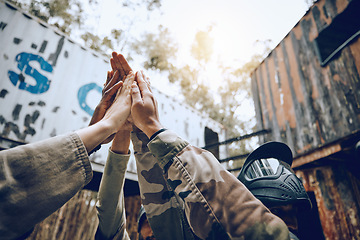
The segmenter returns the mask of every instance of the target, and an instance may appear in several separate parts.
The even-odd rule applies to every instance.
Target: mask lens
[[[250,166],[246,169],[245,175],[250,179],[254,179],[269,176],[275,175],[279,166],[279,160],[272,158],[268,158],[266,159],[258,159],[252,162]]]

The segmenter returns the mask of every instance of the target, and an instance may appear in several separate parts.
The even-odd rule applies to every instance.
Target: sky
[[[130,11],[126,12],[122,11],[122,0],[105,0],[99,2],[99,6],[96,10],[98,19],[92,24],[99,35],[108,35],[113,28],[120,28],[124,25],[130,25],[128,32],[134,36],[139,36],[148,31],[156,31],[158,25],[160,24],[168,28],[179,47],[177,58],[177,63],[181,65],[192,63],[194,59],[190,57],[191,50],[191,46],[195,38],[195,34],[199,31],[205,31],[211,24],[213,27],[212,36],[214,40],[214,61],[221,61],[224,65],[238,67],[250,60],[254,54],[263,52],[263,44],[256,44],[257,40],[264,41],[270,38],[271,42],[270,47],[273,48],[280,42],[302,17],[308,8],[308,6],[305,0],[187,0],[162,0],[162,5],[159,11],[154,11],[149,19],[145,10],[140,8],[135,13]],[[128,22],[125,23],[119,20],[121,16],[128,14]],[[219,84],[218,77],[211,80],[213,86],[218,87]],[[140,68],[140,61],[136,61],[131,65]],[[158,87],[164,86],[163,81],[158,81]],[[133,14],[137,14],[136,19]],[[215,72],[210,75],[216,75]]]
[[[255,44],[256,40],[261,40],[272,39],[272,48],[277,45],[295,25],[305,13],[308,8],[305,0],[192,0],[162,0],[161,10],[162,14],[154,14],[150,20],[142,18],[132,23],[132,31],[140,33],[153,30],[160,24],[168,28],[180,46],[181,57],[185,57],[188,53],[197,31],[206,30],[208,26],[213,25],[214,48],[215,54],[225,60],[231,61],[235,59],[242,62],[249,60],[252,55],[258,50],[258,46]],[[100,34],[106,34],[113,28],[120,27],[122,23],[116,20],[121,13],[119,11],[122,1],[116,0],[99,1],[101,15],[97,22],[97,29]],[[137,15],[145,15],[142,11]]]

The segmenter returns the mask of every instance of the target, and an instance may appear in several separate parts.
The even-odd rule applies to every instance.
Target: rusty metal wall
[[[23,143],[29,143],[78,129],[87,126],[96,105],[100,101],[102,87],[106,76],[106,72],[111,68],[108,59],[91,50],[76,43],[54,28],[1,0],[0,1],[0,148],[6,148]],[[206,127],[217,133],[220,141],[225,140],[225,130],[221,124],[201,114],[190,107],[181,103],[174,98],[154,89],[159,105],[159,113],[165,126],[175,131],[194,145],[205,146],[204,135]],[[104,146],[101,150],[91,156],[94,170],[102,172],[106,158],[108,146]],[[127,177],[136,180],[136,170],[133,156],[129,164]],[[224,147],[221,152],[221,158],[226,157],[226,151]]]
[[[324,235],[326,239],[360,239],[360,218],[359,214],[360,192],[360,181],[348,170],[354,166],[340,162],[336,162],[331,165],[324,167],[319,167],[308,169],[297,170],[296,174],[302,180],[307,192],[314,192],[318,210]]]
[[[98,220],[96,210],[96,202],[97,192],[87,190],[83,190],[78,193],[62,207],[40,223],[35,226],[34,230],[27,240],[43,239],[74,240],[88,240],[93,239],[98,225]],[[137,215],[140,208],[140,196],[136,196],[131,196],[125,197],[126,220],[127,224],[127,231],[131,239],[138,239],[137,226]]]
[[[359,17],[360,9],[360,0],[318,0],[279,44],[272,51],[252,74],[252,90],[255,106],[258,129],[270,129],[271,133],[261,137],[260,142],[277,141],[288,143],[295,157],[292,167],[296,169],[296,174],[302,179],[307,192],[313,192],[316,200],[314,204],[321,223],[321,228],[318,234],[323,236],[327,239],[360,239],[360,179],[358,171],[360,166],[359,159],[355,152],[355,145],[360,139],[360,22],[358,17],[351,17],[352,13]],[[336,49],[337,53],[328,58],[320,54],[330,46],[342,36],[342,29],[353,28],[358,34]]]
[[[310,9],[298,23],[268,56],[252,74],[252,90],[256,111],[257,125],[258,129],[271,129],[272,133],[264,136],[263,142],[275,140],[287,143],[297,156],[352,134],[360,129],[360,41],[359,36],[348,43],[330,62],[323,66],[319,57],[319,51],[316,39],[323,30],[330,26],[336,17],[345,10],[349,4],[359,2],[344,0],[320,0]],[[336,38],[338,34],[334,33],[329,39]],[[349,27],[343,24],[343,28]]]

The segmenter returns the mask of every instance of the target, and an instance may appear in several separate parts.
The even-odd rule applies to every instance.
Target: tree
[[[32,0],[28,1],[14,0],[8,0],[12,3],[18,6],[27,11],[31,14],[37,17],[50,24],[52,24],[58,28],[63,32],[68,35],[70,35],[73,27],[81,27],[84,21],[84,15],[83,4],[78,0],[50,0],[46,1]],[[88,0],[89,4],[96,4],[95,0]]]
[[[97,0],[8,0],[12,3],[49,24],[54,26],[67,35],[77,39],[76,35],[80,36],[80,38],[86,46],[108,57],[113,49],[119,49],[122,51],[126,49],[131,49],[132,43],[133,40],[129,34],[123,34],[128,33],[133,24],[136,20],[137,16],[136,11],[141,8],[147,8],[148,19],[150,17],[150,13],[161,7],[161,0],[131,0],[122,1],[122,5],[123,9],[118,9],[124,12],[132,11],[131,18],[124,14],[124,18],[129,18],[123,21],[125,23],[122,29],[112,29],[109,35],[105,36],[98,36],[90,26],[85,24],[87,18],[89,17],[84,10],[85,6],[88,8],[97,9],[99,4]],[[95,9],[93,13],[97,13]],[[97,16],[91,16],[95,18]]]
[[[212,26],[209,26],[207,30],[205,31],[198,31],[195,36],[195,40],[192,46],[191,51],[192,55],[199,63],[199,65],[205,64],[209,62],[212,56],[213,52],[213,45],[214,41],[212,37],[210,35],[211,29],[212,31]]]
[[[137,54],[141,55],[146,59],[143,65],[146,69],[166,71],[173,67],[170,60],[173,60],[178,49],[177,45],[171,36],[168,29],[160,25],[157,33],[145,33],[141,40],[137,40],[132,43],[131,47]]]

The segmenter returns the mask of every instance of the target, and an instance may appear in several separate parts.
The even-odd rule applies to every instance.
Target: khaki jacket
[[[39,142],[16,147],[6,150],[0,151],[0,239],[14,239],[31,230],[38,223],[54,212],[64,204],[88,183],[89,183],[92,177],[92,171],[87,152],[79,136],[75,133],[69,134],[48,139]]]

